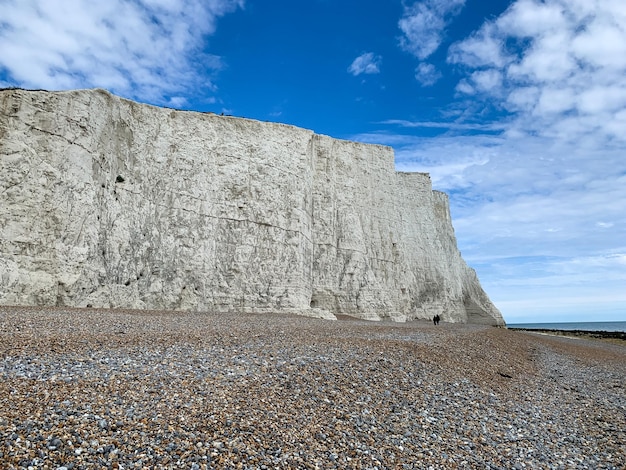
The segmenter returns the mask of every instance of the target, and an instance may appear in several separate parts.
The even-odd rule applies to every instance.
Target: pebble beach
[[[232,469],[626,469],[626,342],[547,335],[479,325],[374,322],[345,318],[333,321],[279,314],[227,314],[29,307],[0,307],[0,469],[140,469],[145,468]]]

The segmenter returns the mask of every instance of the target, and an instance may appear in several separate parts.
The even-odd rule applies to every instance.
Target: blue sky
[[[0,86],[57,89],[102,87],[125,97],[148,103],[288,123],[338,138],[391,145],[395,150],[398,171],[430,171],[434,188],[448,193],[459,246],[466,261],[477,270],[483,286],[509,323],[549,321],[626,321],[626,3],[622,0],[346,0],[187,0],[111,0],[104,2],[81,0],[0,0]]]

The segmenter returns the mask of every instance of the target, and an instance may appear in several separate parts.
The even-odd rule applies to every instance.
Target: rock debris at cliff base
[[[415,323],[397,324],[349,320],[333,322],[286,315],[223,315],[188,313],[0,307],[0,460],[3,468],[244,468],[353,468],[357,469],[426,468],[565,468],[625,468],[626,347],[597,341],[547,337],[476,325]]]

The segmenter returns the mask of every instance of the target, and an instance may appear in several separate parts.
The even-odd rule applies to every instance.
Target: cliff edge
[[[125,100],[103,90],[53,91],[0,90],[0,305],[51,305],[219,311],[284,311],[323,317],[344,314],[367,319],[409,320],[440,315],[444,321],[504,325],[504,320],[481,287],[474,271],[466,265],[458,251],[446,195],[432,190],[428,174],[395,172],[392,148],[338,140],[292,126],[210,114],[160,108]]]

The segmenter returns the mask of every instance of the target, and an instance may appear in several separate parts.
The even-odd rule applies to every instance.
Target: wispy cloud
[[[422,0],[409,5],[405,5],[403,16],[398,22],[398,26],[402,33],[399,40],[400,47],[422,61],[415,70],[415,78],[421,85],[425,87],[434,85],[442,76],[440,71],[432,64],[424,61],[434,53],[440,46],[445,36],[445,30],[450,20],[460,12],[465,4],[465,0]]]
[[[507,124],[503,122],[479,122],[479,123],[436,121],[414,121],[389,119],[379,123],[384,124],[395,125],[407,128],[436,128],[450,130],[478,130],[487,132],[490,131],[502,131],[508,128]]]
[[[422,0],[404,8],[404,13],[398,24],[402,34],[400,41],[401,47],[421,60],[425,60],[439,48],[444,36],[446,27],[451,18],[460,12],[466,0]]]
[[[368,52],[362,54],[356,58],[348,68],[348,70],[352,75],[357,76],[363,74],[378,74],[380,71],[380,67],[382,60],[380,56],[375,54],[372,52]]]
[[[56,89],[103,87],[125,96],[154,102],[180,105],[185,103],[184,93],[194,87],[212,91],[216,87],[206,76],[218,71],[223,65],[220,58],[205,52],[204,38],[215,32],[217,18],[244,5],[242,0],[192,0],[181,2],[166,0],[112,0],[104,2],[90,2],[82,0],[4,0],[0,25],[0,66],[8,76],[8,84],[37,88]]]
[[[415,71],[415,78],[424,86],[430,86],[436,83],[442,76],[441,72],[439,72],[433,64],[424,63],[420,63]]]

